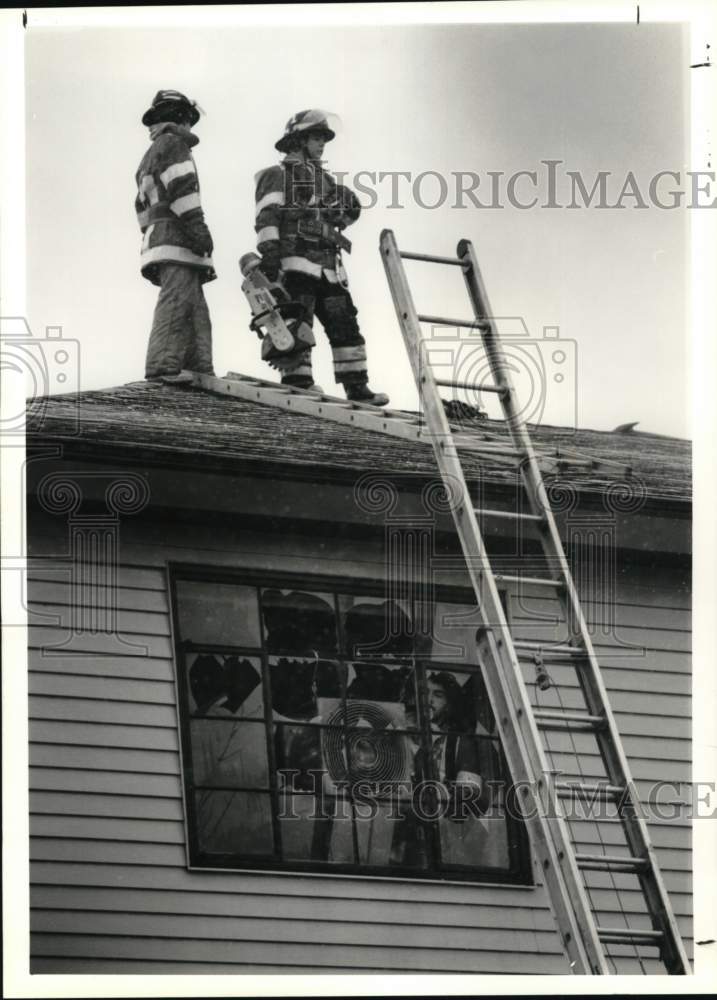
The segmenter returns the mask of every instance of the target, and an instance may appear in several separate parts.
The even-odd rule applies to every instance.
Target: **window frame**
[[[167,562],[167,573],[170,612],[184,823],[188,870],[196,871],[248,872],[290,875],[307,875],[378,879],[433,884],[451,883],[481,885],[496,884],[523,887],[534,886],[529,840],[524,821],[509,813],[507,820],[510,866],[506,869],[474,868],[470,871],[450,870],[399,869],[394,866],[375,866],[281,858],[275,813],[278,790],[274,742],[270,737],[268,714],[271,701],[267,665],[272,654],[266,651],[264,624],[259,618],[261,648],[226,644],[192,643],[181,639],[177,590],[179,580],[255,587],[259,589],[272,588],[329,593],[335,598],[342,594],[368,597],[383,600],[387,598],[385,580],[355,579],[348,576],[272,570],[253,567],[239,568],[208,564]],[[267,743],[267,762],[269,775],[269,795],[272,814],[273,857],[213,855],[211,863],[202,861],[192,799],[195,787],[191,765],[191,714],[184,677],[186,653],[199,650],[234,654],[262,660],[262,691],[266,714],[261,723]],[[473,604],[476,598],[471,589],[450,584],[432,585],[414,583],[410,597],[420,599],[423,594],[446,603]],[[477,673],[484,679],[479,665],[441,661],[441,669]],[[520,805],[510,789],[509,773],[501,741],[497,736],[501,768],[507,778],[512,808],[519,813]],[[507,588],[499,590],[506,617],[510,618],[509,592]],[[425,683],[424,687],[418,698],[425,699]]]

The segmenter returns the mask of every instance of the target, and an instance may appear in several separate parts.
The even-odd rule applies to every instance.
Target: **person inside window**
[[[427,701],[432,740],[431,753],[433,778],[453,789],[459,786],[470,790],[470,794],[464,797],[478,800],[483,789],[482,766],[479,749],[480,742],[465,734],[466,719],[462,718],[461,698],[462,689],[453,675],[447,672],[434,672],[427,677]],[[427,778],[431,769],[423,767]],[[464,734],[459,736],[459,730],[463,730]]]
[[[427,867],[433,854],[430,845],[439,841],[443,864],[486,864],[489,851],[486,844],[491,828],[480,819],[490,805],[491,781],[497,777],[499,765],[495,749],[487,731],[475,718],[475,706],[470,695],[470,678],[463,687],[451,672],[430,672],[426,679],[425,703],[430,729],[430,749],[427,753],[418,735],[410,737],[413,756],[412,780],[414,793],[411,800],[402,802],[394,835],[391,853],[392,862],[398,866]],[[417,790],[426,782],[433,794],[417,795]],[[423,814],[425,810],[439,818],[438,823]]]

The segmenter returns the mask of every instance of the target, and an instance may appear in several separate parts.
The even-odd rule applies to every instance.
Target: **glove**
[[[337,188],[338,219],[336,223],[341,229],[353,223],[358,219],[361,213],[361,204],[353,191],[349,188],[343,185],[339,184]]]
[[[213,251],[213,241],[209,230],[203,219],[197,219],[195,220],[186,220],[184,223],[185,231],[190,242],[190,247],[193,252],[201,256],[210,256]]]
[[[262,255],[262,259],[257,268],[266,276],[269,281],[274,282],[278,279],[281,261],[279,246],[267,248]]]

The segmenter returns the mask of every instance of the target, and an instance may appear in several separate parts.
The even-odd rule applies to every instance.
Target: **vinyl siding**
[[[48,647],[67,639],[71,600],[67,573],[45,568],[29,573],[30,649],[32,972],[282,972],[569,973],[542,887],[451,884],[279,873],[187,871],[171,637],[165,570],[167,560],[380,578],[383,563],[377,546],[344,542],[329,546],[308,539],[227,532],[136,522],[124,532],[118,594],[120,637],[86,634],[48,655]],[[690,599],[678,571],[665,568],[620,580],[616,615],[619,640],[642,645],[646,654],[625,656],[610,637],[599,636],[598,652],[640,796],[645,798],[656,781],[690,781]],[[691,953],[690,827],[684,818],[649,824],[679,924]],[[591,897],[605,925],[644,924],[642,898],[630,876],[590,873]],[[541,705],[578,704],[576,684],[564,667],[550,667],[555,687],[541,695]],[[615,838],[615,821],[575,825],[582,847],[596,852]],[[566,736],[549,733],[554,766],[575,773],[575,757]],[[37,517],[32,530],[37,552],[45,555],[57,546],[51,520]],[[599,757],[575,736],[582,775],[601,775]],[[616,947],[615,971],[641,972],[632,948]],[[512,608],[516,633],[529,630],[525,608]],[[549,615],[556,609],[549,600],[530,597],[524,603]],[[644,971],[662,972],[652,950],[642,950]],[[587,601],[584,608],[589,619],[601,609]]]

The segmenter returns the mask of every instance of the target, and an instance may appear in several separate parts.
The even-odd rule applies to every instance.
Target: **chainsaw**
[[[268,364],[283,373],[288,373],[299,365],[303,351],[316,345],[311,325],[305,322],[306,308],[301,302],[292,301],[280,281],[270,281],[258,267],[260,259],[256,253],[248,253],[240,258],[239,264],[244,280],[241,287],[249,303],[252,313],[250,329],[256,333],[262,341],[261,356]]]

